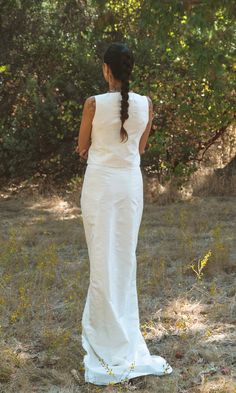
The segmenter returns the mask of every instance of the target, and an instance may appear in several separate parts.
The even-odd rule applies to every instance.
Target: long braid
[[[122,95],[121,104],[120,114],[121,122],[121,128],[120,130],[121,142],[128,140],[128,133],[124,127],[124,123],[129,117],[128,111],[129,103],[129,81],[132,71],[134,63],[134,59],[132,51],[128,48],[126,44],[117,42],[111,44],[107,49],[104,55],[104,62],[110,66],[113,76],[117,79],[121,81],[121,97]]]
[[[121,141],[125,140],[126,142],[128,139],[128,134],[124,127],[124,123],[127,118],[128,120],[129,114],[128,115],[129,100],[128,102],[129,96],[129,80],[132,69],[132,65],[129,58],[125,53],[122,60],[122,66],[121,83],[122,81],[121,88],[121,94],[122,98],[121,103],[121,111],[120,109],[121,121],[122,123],[120,133],[121,137]]]

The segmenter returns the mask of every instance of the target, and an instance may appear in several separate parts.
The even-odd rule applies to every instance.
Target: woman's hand
[[[79,147],[77,144],[75,151],[79,154],[81,158],[86,159],[87,159],[88,155],[88,149],[84,149],[80,151],[79,152]]]

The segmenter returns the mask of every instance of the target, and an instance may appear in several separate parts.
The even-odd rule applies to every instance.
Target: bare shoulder
[[[149,104],[149,108],[152,109],[153,108],[153,104],[151,98],[148,96],[147,96]]]
[[[85,102],[84,106],[87,111],[91,114],[94,114],[95,110],[96,103],[95,98],[94,96],[92,96],[88,97],[85,101]]]
[[[153,110],[153,103],[150,97],[148,96],[147,95],[149,106],[149,113],[151,118],[153,118],[154,115]]]

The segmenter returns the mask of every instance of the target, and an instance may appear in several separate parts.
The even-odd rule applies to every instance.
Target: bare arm
[[[92,96],[87,98],[84,104],[81,122],[78,138],[78,144],[76,148],[76,152],[83,158],[87,158],[87,153],[91,143],[91,137],[92,123],[95,112],[95,100],[94,96]]]
[[[152,101],[150,97],[148,97],[149,105],[149,119],[146,128],[141,137],[139,144],[139,153],[142,154],[145,152],[145,149],[149,135],[152,125],[152,123],[154,115],[153,110],[153,106]]]

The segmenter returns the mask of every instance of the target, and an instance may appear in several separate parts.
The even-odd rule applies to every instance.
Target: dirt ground
[[[225,135],[207,150],[197,171],[183,188],[178,191],[172,181],[164,186],[159,184],[155,176],[144,177],[144,208],[137,249],[137,286],[140,316],[140,327],[151,353],[165,357],[173,368],[173,374],[161,376],[148,375],[111,386],[98,386],[84,382],[83,357],[85,353],[81,346],[81,319],[89,283],[89,262],[79,202],[83,177],[76,176],[65,184],[56,184],[49,179],[47,174],[38,173],[26,180],[0,187],[0,393],[83,393],[87,392],[188,393],[236,393],[236,172],[224,170],[235,160],[236,148],[236,127],[232,124]]]
[[[81,330],[81,318],[89,282],[89,263],[79,202],[82,179],[77,178],[65,189],[64,194],[55,193],[49,196],[43,196],[33,190],[17,193],[14,189],[1,191],[0,208],[0,310],[1,314],[0,371],[0,393],[32,393],[119,392],[132,391],[143,393],[151,392],[164,393],[236,393],[236,196],[190,196],[174,201],[158,198],[153,200],[154,190],[146,181],[144,208],[137,250],[137,285],[140,315],[140,327],[151,353],[165,357],[172,366],[174,373],[160,377],[151,375],[134,379],[132,385],[128,380],[112,386],[98,386],[84,382],[83,351],[80,340]]]

